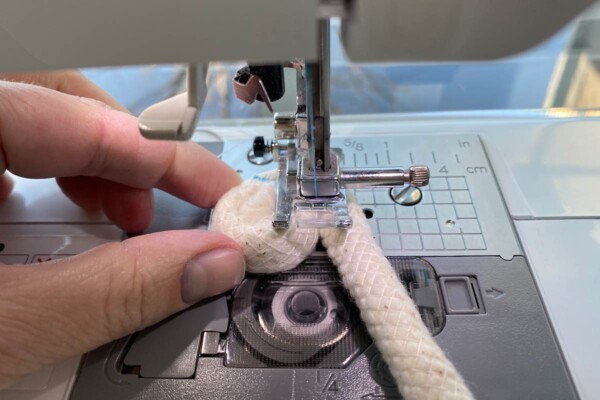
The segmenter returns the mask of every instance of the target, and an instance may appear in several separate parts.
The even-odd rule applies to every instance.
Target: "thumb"
[[[241,280],[244,273],[244,260],[242,251],[231,239],[219,234],[203,231],[174,231],[141,236],[118,243],[106,244],[74,257],[38,265],[0,266],[0,389],[40,367],[93,349],[103,344],[149,326],[197,301],[229,290]]]

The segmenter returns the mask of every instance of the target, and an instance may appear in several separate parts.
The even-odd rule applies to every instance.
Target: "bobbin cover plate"
[[[328,258],[324,257],[304,263],[295,270],[275,275],[258,275],[247,278],[237,289],[233,296],[231,331],[227,338],[225,365],[229,367],[264,368],[284,367],[307,368],[344,368],[370,345],[371,340],[360,318],[359,313],[343,286]]]

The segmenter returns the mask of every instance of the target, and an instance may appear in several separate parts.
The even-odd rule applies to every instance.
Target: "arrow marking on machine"
[[[486,296],[490,297],[494,299],[498,299],[502,297],[505,293],[502,291],[494,287],[489,288],[491,289],[487,289],[485,290]]]

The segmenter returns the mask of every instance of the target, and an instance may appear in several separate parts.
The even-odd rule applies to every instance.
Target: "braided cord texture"
[[[222,197],[214,209],[211,221],[211,229],[229,236],[242,246],[246,257],[247,271],[255,273],[274,273],[288,270],[297,266],[309,256],[317,244],[319,233],[315,230],[299,230],[292,227],[286,230],[274,230],[272,224],[272,217],[276,199],[273,183],[260,180],[249,180],[231,190]]]
[[[422,400],[447,399],[464,400],[473,398],[460,375],[434,340],[422,321],[417,309],[389,262],[373,239],[371,231],[360,206],[355,203],[348,204],[354,227],[348,230],[334,229],[324,229],[320,231],[309,229],[297,229],[293,226],[284,231],[275,231],[272,226],[272,218],[276,200],[274,185],[270,178],[247,181],[225,194],[214,209],[211,229],[226,234],[238,242],[245,251],[248,271],[256,273],[274,273],[294,268],[312,253],[320,236],[329,256],[338,268],[344,284],[360,310],[362,319],[386,362],[402,396],[407,400]]]
[[[389,262],[373,239],[371,231],[360,206],[351,202],[349,209],[354,225],[350,230],[328,229],[321,231],[322,240],[333,263],[337,266],[345,286],[356,303],[361,313],[361,317],[381,353],[398,385],[399,391],[406,400],[429,399],[473,399],[471,394],[460,375],[434,340],[421,318],[416,307]]]

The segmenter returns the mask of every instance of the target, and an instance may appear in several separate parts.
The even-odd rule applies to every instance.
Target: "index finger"
[[[229,189],[239,183],[240,179],[236,172],[211,153],[193,142],[178,142],[152,141],[142,138],[138,130],[136,118],[126,113],[114,110],[95,100],[67,95],[41,87],[19,83],[0,82],[0,173],[7,169],[17,175],[29,178],[39,178],[77,176],[96,176],[139,189],[160,188],[201,207],[211,207]]]
[[[0,74],[1,80],[25,83],[29,83],[52,89],[67,94],[95,99],[104,103],[115,109],[122,111],[127,111],[127,109],[105,91],[88,79],[79,70],[60,70],[56,71],[9,73],[4,73]]]

